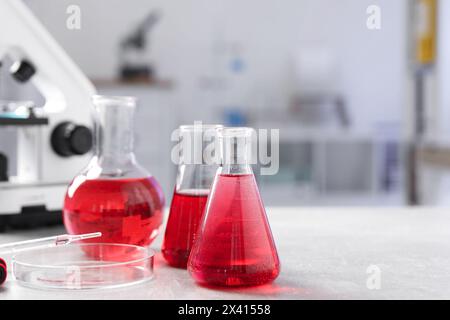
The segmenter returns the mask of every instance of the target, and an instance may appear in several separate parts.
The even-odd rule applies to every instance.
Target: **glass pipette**
[[[31,240],[29,240],[0,245],[0,252],[1,254],[13,252],[14,253],[27,250],[34,249],[64,245],[77,241],[89,239],[100,237],[103,235],[100,231],[95,233],[91,233],[78,235],[71,235],[67,234],[49,237]]]
[[[23,241],[0,245],[0,254],[15,253],[28,250],[47,248],[70,244],[71,243],[77,241],[89,239],[100,237],[103,235],[100,231],[95,233],[91,233],[78,235],[69,235],[67,234],[43,238]],[[0,258],[0,286],[6,281],[7,275],[7,266],[4,260]]]

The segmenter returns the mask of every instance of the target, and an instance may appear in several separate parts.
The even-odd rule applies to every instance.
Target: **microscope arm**
[[[47,113],[77,113],[78,117],[84,113],[89,115],[89,107],[91,96],[95,93],[95,89],[86,77],[67,55],[24,3],[20,0],[0,0],[0,62],[3,56],[7,55],[18,63],[25,60],[31,63],[36,73],[32,76],[31,80],[44,97],[46,102],[43,109]]]
[[[20,82],[30,81],[39,91],[45,100],[44,106],[40,111],[41,116],[48,119],[48,125],[37,127],[18,127],[17,158],[17,180],[21,183],[67,183],[86,163],[90,159],[91,155],[87,153],[62,154],[55,147],[54,141],[61,141],[53,139],[55,131],[59,135],[61,126],[68,124],[69,129],[72,124],[86,131],[93,126],[91,99],[96,92],[93,85],[53,38],[26,5],[20,0],[0,0],[0,62],[5,57],[11,58],[14,63],[12,67],[12,75]],[[72,143],[72,139],[65,139],[63,144]]]

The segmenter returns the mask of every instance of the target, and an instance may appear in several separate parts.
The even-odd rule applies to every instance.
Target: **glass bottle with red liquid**
[[[158,181],[137,163],[133,150],[133,119],[137,101],[132,97],[117,97],[95,96],[93,101],[97,114],[95,133],[95,141],[96,153],[88,165],[79,175],[74,178],[67,191],[64,203],[63,218],[66,229],[72,234],[79,234],[95,232],[102,232],[102,237],[94,242],[131,244],[135,245],[146,246],[152,242],[158,234],[163,219],[164,196]]]
[[[204,156],[208,146],[214,147],[217,142],[217,129],[223,127],[218,125],[198,125],[182,126],[178,129],[179,137],[179,144],[181,148],[176,185],[174,192],[162,247],[162,254],[169,265],[179,268],[186,268],[191,249],[193,244],[200,221],[203,215],[206,203],[215,174],[218,168],[218,161],[214,156],[214,152],[211,153],[211,158],[207,160]]]
[[[219,131],[219,140],[222,146],[222,165],[217,172],[198,233],[198,237],[195,242],[188,263],[188,269],[191,275],[198,283],[209,286],[225,286],[229,287],[261,285],[272,282],[280,273],[280,262],[265,211],[251,166],[251,159],[253,128],[225,128]]]

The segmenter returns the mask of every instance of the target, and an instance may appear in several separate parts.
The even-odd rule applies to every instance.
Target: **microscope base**
[[[21,230],[36,229],[51,226],[62,225],[62,215],[61,211],[48,211],[43,207],[30,207],[25,209],[27,212],[20,214],[0,215],[0,234],[9,230]]]
[[[67,183],[50,183],[32,184],[22,183],[2,182],[0,185],[0,203],[2,203],[0,210],[0,232],[9,229],[25,229],[34,228],[58,224],[62,223],[62,216],[61,212],[64,198],[67,187]]]

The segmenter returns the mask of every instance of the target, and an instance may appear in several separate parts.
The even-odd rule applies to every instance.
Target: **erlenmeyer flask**
[[[96,153],[87,167],[79,175],[74,178],[67,191],[64,204],[63,216],[66,229],[72,234],[79,234],[95,232],[102,232],[102,238],[94,240],[98,242],[131,244],[144,246],[149,245],[158,234],[163,218],[164,197],[161,188],[156,179],[137,164],[133,150],[133,118],[137,100],[131,97],[115,97],[95,96],[93,102],[97,112],[95,145]]]
[[[202,284],[216,286],[246,286],[261,285],[272,281],[279,275],[280,265],[278,256],[259,191],[250,164],[252,129],[248,128],[226,128],[219,131],[219,136],[222,146],[222,158],[223,166],[218,169],[196,240],[188,262],[188,270],[195,280]]]
[[[183,268],[187,268],[187,263],[196,233],[203,214],[212,183],[218,168],[218,161],[208,161],[204,156],[209,146],[213,147],[217,140],[217,129],[223,127],[218,125],[191,125],[179,127],[179,143],[181,147],[181,155],[179,161],[177,179],[162,247],[162,253],[168,264],[174,267]],[[211,156],[215,156],[212,151]]]

